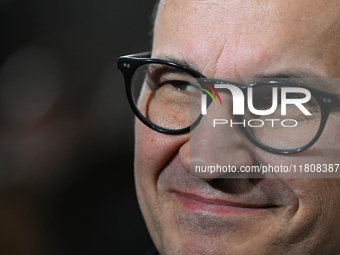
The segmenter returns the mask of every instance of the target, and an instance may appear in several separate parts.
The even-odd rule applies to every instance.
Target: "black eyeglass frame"
[[[170,130],[156,125],[150,121],[140,112],[135,104],[131,91],[131,83],[134,72],[141,66],[147,64],[162,64],[178,68],[181,70],[186,72],[195,78],[200,79],[207,79],[207,83],[216,79],[208,79],[198,72],[187,67],[168,61],[150,58],[151,56],[151,52],[145,52],[143,53],[133,54],[119,57],[117,65],[119,70],[123,73],[125,84],[125,88],[129,104],[138,119],[147,126],[154,130],[162,133],[175,135],[187,133],[198,125],[202,117],[201,113],[196,121],[188,127],[177,130]],[[268,152],[287,155],[295,154],[306,150],[312,146],[319,138],[323,131],[330,113],[334,109],[340,107],[340,95],[322,91],[299,84],[291,82],[270,80],[271,81],[262,81],[245,86],[232,82],[227,82],[230,84],[236,85],[241,89],[245,96],[247,95],[247,87],[264,86],[282,85],[290,87],[299,87],[308,89],[313,97],[315,98],[320,106],[321,114],[321,118],[319,128],[315,136],[310,142],[303,146],[298,148],[286,150],[273,148],[263,144],[256,139],[247,127],[240,125],[239,127],[250,142],[251,142],[256,146]],[[243,122],[244,118],[244,115],[234,115],[238,122]]]

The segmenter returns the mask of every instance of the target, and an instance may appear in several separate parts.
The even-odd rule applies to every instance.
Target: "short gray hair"
[[[157,15],[161,0],[156,0],[156,3],[153,9],[150,19],[152,27],[152,28],[149,34],[151,37],[152,38],[153,38],[154,32],[155,22]]]

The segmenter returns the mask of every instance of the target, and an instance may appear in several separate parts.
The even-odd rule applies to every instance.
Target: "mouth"
[[[235,216],[250,215],[267,213],[270,211],[275,210],[280,207],[272,204],[263,203],[254,203],[250,201],[246,201],[238,202],[228,200],[212,198],[204,197],[195,194],[173,191],[172,194],[174,198],[183,209],[189,212],[207,215],[216,216]]]
[[[188,219],[192,218],[199,219],[201,216],[210,221],[234,221],[247,222],[252,220],[252,215],[258,219],[269,217],[276,219],[280,214],[289,215],[286,217],[291,217],[295,213],[299,206],[299,202],[294,192],[283,182],[279,179],[254,179],[238,178],[216,179],[209,181],[204,180],[190,176],[180,163],[176,161],[176,156],[174,163],[163,171],[160,174],[157,185],[158,191],[162,196],[164,203],[168,204],[169,208],[176,216]],[[201,219],[195,223],[200,224]]]

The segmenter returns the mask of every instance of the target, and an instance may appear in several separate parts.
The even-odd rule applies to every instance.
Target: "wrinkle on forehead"
[[[185,0],[165,0],[161,3],[159,23],[166,32],[157,34],[153,49],[176,49],[177,53],[183,54],[197,64],[203,73],[209,76],[233,76],[237,73],[244,74],[245,62],[253,61],[255,66],[264,68],[281,58],[294,58],[294,53],[289,56],[284,51],[297,52],[306,51],[305,55],[310,55],[308,60],[301,59],[306,65],[313,65],[322,58],[329,58],[325,62],[328,68],[338,66],[338,59],[329,55],[334,53],[340,56],[339,49],[339,9],[340,1],[275,0],[257,1],[211,1],[197,0],[193,1]],[[325,53],[325,49],[329,49],[334,48]]]

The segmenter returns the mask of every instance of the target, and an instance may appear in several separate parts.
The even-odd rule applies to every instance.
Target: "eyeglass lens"
[[[200,101],[202,92],[196,89],[194,93],[191,93],[195,85],[190,83],[193,81],[193,77],[186,72],[176,67],[163,64],[144,64],[135,71],[131,84],[131,91],[134,102],[141,114],[148,120],[159,127],[171,130],[177,130],[189,127],[200,115],[200,107],[197,107],[195,112],[191,107],[194,102],[200,105]]]
[[[269,110],[273,105],[273,96],[278,101],[276,109],[273,113],[266,115],[258,115],[251,112],[247,106],[244,118],[245,118],[245,123],[247,128],[258,141],[263,144],[272,148],[287,150],[296,149],[306,145],[316,136],[321,122],[321,109],[317,100],[312,96],[308,102],[303,104],[303,106],[311,115],[306,115],[294,104],[281,105],[281,96],[284,85],[276,85],[274,90],[271,86],[259,86],[254,88],[252,97],[254,108],[260,110]],[[286,93],[286,99],[300,99],[305,97],[305,95],[301,93]],[[285,108],[286,114],[282,114],[283,107]]]

